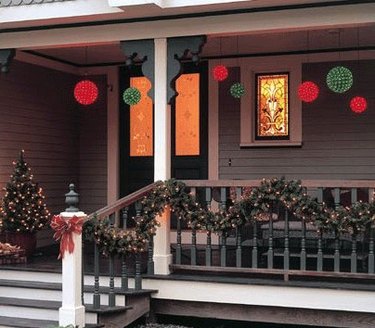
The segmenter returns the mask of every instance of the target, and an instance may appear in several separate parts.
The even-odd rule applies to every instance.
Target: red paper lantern
[[[360,113],[364,112],[367,108],[367,100],[363,97],[357,96],[353,98],[352,98],[350,102],[350,107],[352,111],[359,114]]]
[[[228,76],[228,70],[226,66],[222,65],[218,65],[214,67],[213,72],[213,76],[215,80],[220,82],[225,80]]]
[[[82,80],[75,85],[74,92],[74,96],[77,102],[83,105],[90,105],[94,103],[97,99],[99,93],[97,85],[93,82],[89,80]]]
[[[301,84],[300,85],[298,88],[298,96],[302,101],[307,102],[312,102],[316,100],[319,94],[319,88],[315,83],[310,81],[306,81]]]

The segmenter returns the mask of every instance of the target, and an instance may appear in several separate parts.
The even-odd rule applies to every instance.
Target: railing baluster
[[[334,201],[335,209],[336,209],[341,205],[340,194],[340,188],[334,188]]]
[[[150,275],[154,275],[154,262],[153,257],[154,241],[154,237],[152,236],[150,236],[150,238],[148,242],[148,257],[147,270],[147,274]]]
[[[269,214],[269,236],[268,243],[267,262],[267,268],[272,269],[273,267],[273,259],[274,255],[273,244],[273,224],[272,209]]]
[[[221,250],[220,254],[221,262],[221,266],[224,267],[226,266],[226,262],[227,252],[226,246],[227,236],[223,234],[222,233],[221,240]],[[224,187],[222,187],[220,193],[220,209],[221,211],[225,211],[226,207],[226,201],[227,197],[226,192],[226,188]]]
[[[307,256],[306,247],[306,222],[303,218],[301,222],[302,232],[301,246],[300,263],[300,270],[304,271],[305,269],[306,271],[306,260]]]
[[[123,225],[123,229],[127,229],[127,227],[128,213],[129,209],[130,208],[126,207],[122,209],[122,217]]]
[[[323,272],[323,253],[322,249],[323,235],[322,231],[319,231],[318,243],[317,258],[317,271],[321,272],[322,270]]]
[[[193,227],[192,232],[192,237],[191,254],[191,265],[197,265],[197,253],[196,236],[196,231]]]
[[[356,201],[357,203],[357,188],[352,188],[351,191],[351,204],[355,203]]]
[[[340,245],[339,234],[336,230],[335,235],[335,239],[334,248],[335,246],[334,255],[334,271],[336,272],[340,272]]]
[[[236,230],[236,266],[238,267],[242,267],[242,244],[241,227],[237,227]],[[236,199],[238,202],[241,198],[242,189],[238,187],[237,189],[236,187]]]
[[[221,238],[221,265],[222,267],[226,267],[227,259],[227,254],[226,247],[227,237],[224,235],[222,235]]]
[[[140,255],[138,252],[135,256],[135,289],[137,290],[141,290],[142,288],[142,283],[141,266],[141,260]]]
[[[351,271],[352,273],[356,273],[357,271],[357,236],[358,235],[354,234],[352,236],[352,244],[351,261]]]
[[[176,255],[176,264],[181,264],[182,252],[182,240],[181,223],[181,218],[179,217],[177,217],[177,227],[176,225],[177,231],[177,238]]]
[[[374,265],[375,261],[374,256],[374,228],[370,223],[370,230],[369,245],[368,264],[368,273],[374,274]]]
[[[99,274],[100,276],[99,268],[100,270],[99,248],[97,244],[95,242],[94,247],[94,286],[93,305],[94,309],[99,309],[100,307],[100,296],[99,287],[100,289],[99,280]]]
[[[205,252],[206,266],[211,266],[212,264],[212,247],[211,232],[209,231],[207,231],[207,239],[206,248]],[[207,210],[211,210],[212,192],[211,187],[206,187],[205,190],[205,200],[207,208]]]
[[[252,255],[252,268],[258,268],[258,254],[257,237],[257,222],[258,221],[254,220],[253,225],[253,238]]]
[[[284,240],[284,270],[289,270],[289,259],[290,255],[289,246],[289,213],[287,209],[285,209],[285,217]]]
[[[116,303],[115,301],[114,282],[114,256],[112,253],[109,257],[109,305],[110,307],[114,307]]]
[[[128,290],[128,271],[126,261],[126,256],[127,255],[123,254],[121,260],[122,260],[121,271],[121,289],[124,291]]]
[[[322,249],[323,239],[323,232],[321,231],[319,231],[318,241],[317,258],[317,271],[319,272],[323,271],[323,253]],[[323,203],[324,199],[323,198],[324,191],[323,188],[318,188],[317,193],[317,199],[319,203]]]

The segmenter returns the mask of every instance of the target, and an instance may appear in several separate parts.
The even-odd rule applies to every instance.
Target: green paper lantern
[[[327,75],[326,80],[327,85],[330,90],[336,93],[343,93],[347,91],[352,87],[353,83],[353,76],[351,71],[347,68],[343,66],[336,66],[329,71]]]
[[[232,85],[230,89],[230,92],[233,97],[239,99],[237,98],[241,98],[245,93],[245,89],[244,86],[240,83],[236,83]]]
[[[137,88],[131,87],[125,90],[123,94],[123,99],[125,103],[126,104],[130,106],[135,105],[139,103],[141,99],[141,95],[140,91]]]

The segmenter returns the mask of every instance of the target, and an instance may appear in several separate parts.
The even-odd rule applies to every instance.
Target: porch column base
[[[72,324],[76,327],[83,328],[85,325],[85,307],[83,306],[80,306],[76,307],[70,307],[72,308],[66,307],[61,307],[59,310],[59,325],[64,327]]]
[[[169,267],[171,263],[172,265],[172,254],[169,254],[165,255],[155,255],[153,256],[154,262],[154,270],[155,274],[164,275],[169,275],[170,273],[170,269]]]

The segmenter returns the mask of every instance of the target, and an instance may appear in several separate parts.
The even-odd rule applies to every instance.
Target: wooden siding
[[[80,110],[80,123],[79,127],[80,137],[79,141],[80,149],[79,155],[80,159],[79,172],[79,180],[80,208],[88,214],[107,205],[107,99],[106,95],[107,87],[107,81],[105,76],[91,77],[97,84],[99,89],[99,97],[97,102],[89,106],[81,106]]]
[[[228,92],[231,85],[239,79],[239,68],[230,69],[230,77],[219,85],[219,175],[221,179],[258,179],[264,177],[280,176],[284,175],[288,178],[315,179],[375,179],[375,113],[375,96],[372,91],[375,80],[373,73],[375,69],[375,61],[345,62],[346,66],[352,69],[355,81],[351,90],[344,94],[335,94],[327,89],[325,82],[326,75],[330,68],[334,67],[337,63],[313,63],[303,65],[303,80],[313,80],[319,85],[321,92],[318,100],[310,104],[304,104],[302,109],[303,131],[303,146],[299,148],[284,147],[264,148],[240,148],[240,101],[231,97]],[[369,109],[361,115],[353,114],[349,108],[349,101],[353,95],[364,95],[368,101]],[[290,97],[297,97],[291,92]]]
[[[67,74],[20,62],[14,61],[8,74],[0,74],[0,110],[1,114],[0,125],[0,187],[4,186],[13,170],[12,162],[18,158],[20,149],[25,149],[25,159],[29,164],[35,179],[44,190],[48,207],[52,213],[58,213],[65,208],[64,199],[64,194],[68,189],[69,182],[78,183],[78,156],[79,146],[76,141],[78,137],[78,118],[75,104],[71,95],[71,90],[74,83],[74,76]]]

